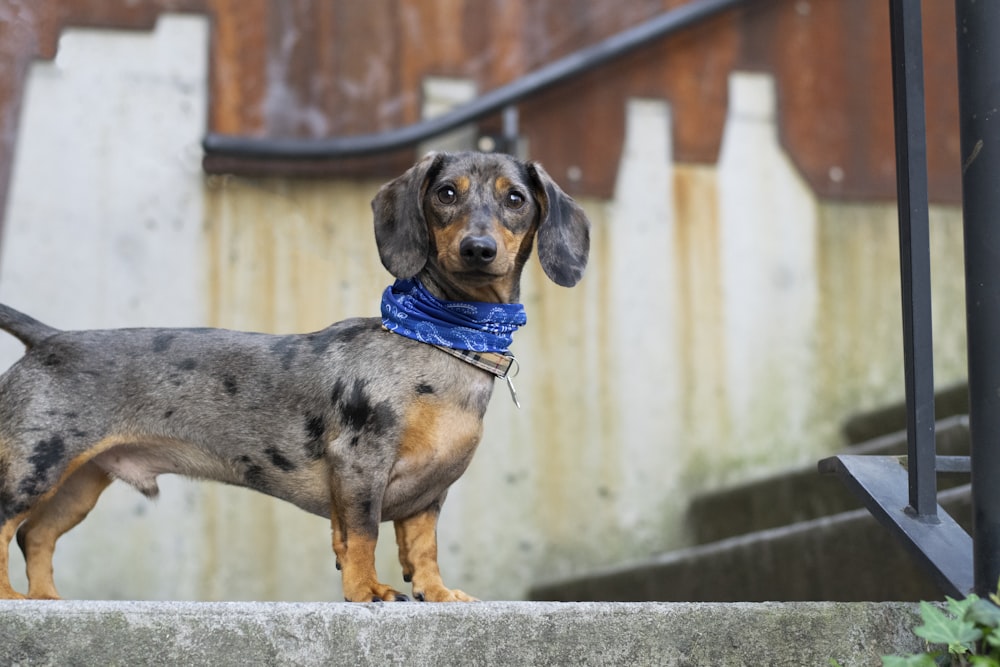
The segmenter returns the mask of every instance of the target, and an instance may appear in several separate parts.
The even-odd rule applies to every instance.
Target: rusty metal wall
[[[107,0],[0,0],[0,205],[2,209],[26,64],[33,58],[52,58],[60,29],[68,25],[148,28],[162,11],[206,12],[213,20],[209,128],[226,134],[279,136],[338,136],[374,132],[413,123],[421,117],[421,83],[428,75],[467,78],[484,92],[681,3],[677,0],[545,0],[371,0],[143,0],[124,4]],[[822,197],[843,200],[891,200],[894,195],[887,5],[867,0],[759,0],[525,102],[521,109],[522,130],[533,154],[543,159],[574,195],[611,196],[624,133],[623,100],[633,96],[667,100],[674,109],[674,145],[680,162],[714,163],[717,158],[727,103],[726,79],[733,69],[771,71],[777,80],[780,139],[811,186]],[[933,201],[955,203],[960,198],[954,34],[951,3],[924,1],[930,187]],[[387,176],[412,160],[412,152],[327,165],[319,174]],[[297,165],[255,168],[288,173]]]

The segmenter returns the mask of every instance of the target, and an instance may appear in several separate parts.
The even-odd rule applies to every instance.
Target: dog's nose
[[[459,249],[462,258],[468,265],[485,265],[491,263],[495,258],[497,254],[497,245],[495,240],[491,236],[485,235],[471,235],[466,237],[461,241]]]

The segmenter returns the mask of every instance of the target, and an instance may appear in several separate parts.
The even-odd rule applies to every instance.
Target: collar
[[[517,375],[518,366],[516,360],[509,350],[513,332],[527,322],[523,305],[440,300],[433,295],[416,279],[398,280],[384,291],[381,304],[382,324],[386,330],[418,341],[430,344],[478,368],[506,381],[515,405],[520,407],[510,373],[513,367]]]
[[[510,372],[513,367],[515,377],[519,371],[519,365],[515,357],[508,353],[475,352],[434,345],[439,349],[480,369],[490,373],[496,377],[505,380],[511,395],[512,400],[517,408],[521,407],[517,397]]]

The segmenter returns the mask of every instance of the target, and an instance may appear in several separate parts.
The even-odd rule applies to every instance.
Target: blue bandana
[[[398,280],[384,291],[381,304],[382,322],[387,330],[421,342],[466,351],[506,353],[512,341],[512,333],[527,322],[523,305],[477,302],[443,301],[430,294],[420,282],[414,279]]]

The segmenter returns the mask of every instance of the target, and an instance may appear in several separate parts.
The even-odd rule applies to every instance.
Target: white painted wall
[[[851,411],[903,396],[894,206],[817,202],[777,144],[773,84],[765,75],[736,73],[731,80],[730,110],[718,166],[675,163],[670,104],[653,98],[628,102],[625,147],[613,201],[580,200],[593,221],[591,266],[579,287],[555,287],[532,261],[522,287],[529,320],[513,344],[523,369],[517,379],[521,411],[499,386],[487,416],[486,436],[468,472],[452,489],[439,529],[445,581],[486,599],[520,599],[534,581],[640,557],[685,544],[684,509],[692,493],[795,463],[810,462],[837,446],[839,421]],[[205,19],[168,16],[149,34],[71,29],[63,36],[57,61],[32,67],[23,109],[0,264],[0,299],[61,328],[203,324],[267,331],[312,331],[344,317],[376,314],[379,293],[390,280],[375,252],[369,205],[379,183],[202,176],[197,148],[205,126],[208,31]],[[339,577],[333,567],[328,522],[256,493],[217,485],[163,480],[161,501],[150,503],[129,488],[112,486],[88,520],[60,543],[55,573],[63,595],[77,598],[340,600]],[[933,208],[932,225],[938,382],[946,383],[964,376],[960,220],[956,209]],[[378,567],[383,579],[402,588],[390,527],[379,542]],[[18,344],[0,336],[0,367],[18,358]]]
[[[200,142],[206,124],[208,23],[206,18],[171,16],[161,19],[153,33],[71,29],[64,32],[55,61],[34,63],[27,79],[0,256],[0,300],[60,328],[97,328],[151,325],[203,325],[207,319],[202,222],[203,204]],[[113,485],[88,521],[87,541],[71,534],[57,550],[57,577],[65,595],[73,597],[195,597],[199,593],[190,578],[198,563],[197,542],[184,537],[197,531],[200,520],[189,512],[198,495],[180,480],[170,479],[162,486],[164,501],[155,506],[125,486]],[[0,367],[7,368],[24,350],[16,340],[5,335],[0,336]],[[20,552],[13,548],[14,570],[19,570]]]

